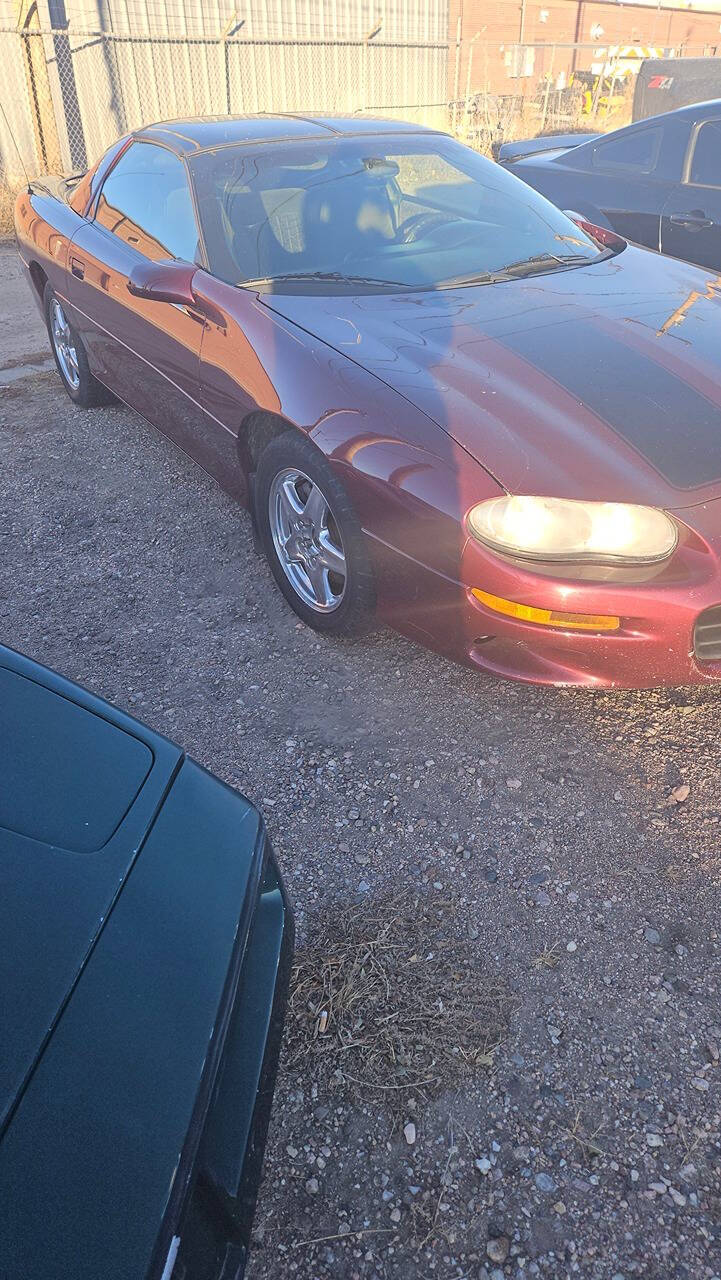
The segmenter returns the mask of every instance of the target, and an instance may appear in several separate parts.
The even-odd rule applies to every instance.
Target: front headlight
[[[596,502],[526,496],[505,496],[488,500],[473,507],[467,517],[469,529],[475,538],[495,550],[509,555],[545,561],[590,561],[598,563],[647,563],[663,559],[672,553],[678,540],[677,527],[667,514],[654,508],[629,504]]]

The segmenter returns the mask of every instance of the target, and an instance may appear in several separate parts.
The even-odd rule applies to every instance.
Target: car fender
[[[345,487],[369,539],[456,580],[459,570],[462,521],[468,505],[503,492],[502,485],[440,427],[395,389],[346,353],[334,348],[300,324],[273,309],[272,296],[230,286],[201,271],[197,277],[199,295],[227,317],[224,327],[208,321],[203,334],[201,365],[204,405],[216,418],[237,432],[241,465],[245,470],[245,488],[259,456],[247,447],[248,434],[266,421],[270,435],[285,429],[300,429],[321,450]],[[262,448],[264,434],[257,434]]]

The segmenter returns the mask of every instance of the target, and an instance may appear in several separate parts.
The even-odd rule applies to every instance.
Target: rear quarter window
[[[103,179],[114,159],[127,144],[127,137],[123,137],[113,144],[108,150],[78,181],[68,199],[69,206],[81,216],[85,215],[95,198]]]
[[[648,174],[654,170],[658,158],[663,132],[660,126],[630,133],[597,143],[593,148],[591,160],[593,168],[629,173]]]

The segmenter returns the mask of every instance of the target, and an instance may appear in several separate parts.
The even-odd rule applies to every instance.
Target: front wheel
[[[85,351],[81,340],[67,318],[63,304],[47,283],[44,295],[45,316],[53,354],[58,371],[68,394],[75,403],[83,407],[93,407],[111,401],[113,397],[95,378],[90,371]]]
[[[281,590],[298,616],[315,630],[337,634],[354,634],[367,628],[373,616],[375,601],[373,577],[361,528],[344,490],[322,454],[303,436],[290,431],[271,440],[261,456],[255,480],[255,512],[261,538],[272,572]]]

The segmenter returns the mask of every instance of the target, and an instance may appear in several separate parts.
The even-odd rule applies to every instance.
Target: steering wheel
[[[434,227],[444,225],[448,220],[447,215],[443,212],[431,210],[412,215],[403,221],[399,227],[397,233],[402,243],[414,243]]]

